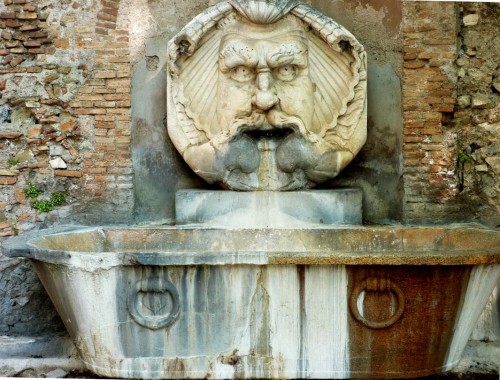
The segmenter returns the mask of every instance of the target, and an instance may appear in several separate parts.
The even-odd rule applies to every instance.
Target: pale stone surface
[[[362,264],[428,264],[426,270],[443,270],[443,264],[493,263],[500,261],[499,232],[462,226],[433,228],[395,227],[335,227],[284,229],[221,229],[197,227],[133,228],[75,228],[67,233],[38,232],[10,240],[4,247],[9,254],[30,257],[62,315],[85,363],[98,374],[113,377],[149,378],[334,378],[371,377],[372,372],[351,372],[350,365],[356,357],[356,342],[351,339],[347,303],[349,297],[348,276]],[[455,365],[474,325],[473,321],[500,275],[500,265],[475,265],[465,295],[458,325],[459,335],[453,341],[445,363],[450,368]],[[179,314],[164,327],[147,327],[144,322],[159,320],[175,311]],[[389,278],[396,265],[385,265],[383,274]],[[140,319],[134,317],[130,305],[139,304]],[[374,351],[363,360],[375,360],[383,353]],[[414,350],[427,350],[425,343]]]
[[[491,167],[494,172],[498,175],[500,175],[500,156],[495,156],[491,157],[487,157],[485,160]]]
[[[478,24],[479,20],[479,15],[477,14],[470,14],[465,16],[464,15],[463,22],[464,26],[473,26]]]
[[[52,169],[65,169],[67,168],[67,164],[66,163],[62,158],[58,157],[56,157],[56,158],[49,161],[49,163]]]
[[[63,154],[64,150],[63,150],[64,148],[60,145],[51,145],[49,148],[50,157],[51,156],[60,156]]]
[[[469,106],[471,101],[471,97],[468,95],[461,95],[463,96],[459,96],[457,100],[458,102],[459,107],[464,108]]]
[[[212,226],[253,227],[270,227],[277,228],[301,226],[306,226],[312,224],[362,224],[362,194],[360,189],[338,189],[336,190],[324,190],[288,192],[244,192],[185,190],[176,192],[176,224],[206,223]]]
[[[56,369],[47,373],[47,377],[50,378],[65,378],[68,374],[69,373],[60,368],[59,368],[57,369]]]
[[[486,95],[482,94],[476,94],[472,96],[471,106],[474,108],[485,108],[489,107],[492,103],[490,98]]]
[[[357,154],[366,140],[366,55],[363,48],[351,33],[335,22],[311,8],[294,1],[261,2],[256,0],[248,2],[231,0],[218,3],[197,17],[169,42],[168,111],[168,130],[173,143],[193,170],[209,183],[222,183],[224,187],[239,190],[293,190],[310,187],[336,176]]]
[[[488,168],[487,165],[483,164],[481,165],[477,165],[473,168],[477,171],[480,172],[488,172]]]

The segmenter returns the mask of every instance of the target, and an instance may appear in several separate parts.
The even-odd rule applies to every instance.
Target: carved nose
[[[275,106],[278,102],[278,98],[274,92],[271,83],[272,80],[271,73],[267,70],[258,73],[256,81],[256,89],[255,93],[252,98],[252,104],[259,109],[266,111]]]

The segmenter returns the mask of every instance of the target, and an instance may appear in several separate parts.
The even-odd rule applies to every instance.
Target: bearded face
[[[348,78],[320,78],[311,71],[311,61],[328,73],[332,66],[336,71],[351,70],[350,54],[336,53],[336,62],[330,65],[327,61],[333,57],[331,52],[318,50],[322,43],[318,37],[309,35],[305,24],[294,16],[287,16],[269,25],[252,23],[238,17],[225,22],[200,41],[200,48],[192,56],[179,61],[181,70],[173,85],[170,101],[179,115],[173,123],[182,124],[183,135],[172,131],[169,121],[169,134],[186,161],[196,173],[211,183],[221,183],[224,187],[237,190],[292,190],[308,188],[335,176],[353,157],[353,149],[335,134],[331,134],[331,128],[352,97],[355,81]],[[316,52],[310,57],[311,43]],[[214,54],[218,59],[208,61]]]
[[[297,151],[282,155],[287,150],[284,143],[303,138],[312,128],[313,94],[313,84],[308,73],[308,50],[307,41],[302,31],[285,24],[286,28],[281,28],[277,34],[273,28],[256,28],[249,25],[242,25],[237,29],[229,29],[222,40],[219,56],[219,77],[217,89],[217,122],[212,125],[211,132],[213,136],[222,135],[227,136],[228,151],[232,156],[236,151],[238,160],[233,160],[229,157],[226,173],[227,182],[253,189],[283,190],[296,187],[298,181],[303,183],[305,179],[302,174],[287,170],[286,162],[280,162],[289,155],[301,153]]]

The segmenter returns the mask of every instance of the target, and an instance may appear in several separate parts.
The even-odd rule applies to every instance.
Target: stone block
[[[464,26],[473,26],[478,24],[479,19],[479,15],[477,14],[470,14],[465,16],[464,15],[463,22]]]
[[[286,227],[301,226],[313,224],[362,224],[362,193],[360,189],[336,189],[334,190],[319,190],[288,192],[243,192],[192,190],[180,190],[175,194],[176,224],[204,223],[219,225],[239,227]]]

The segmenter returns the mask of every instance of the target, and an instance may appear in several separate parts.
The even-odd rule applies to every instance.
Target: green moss
[[[68,193],[66,192],[55,192],[51,194],[51,197],[50,202],[51,202],[53,206],[58,206],[63,204],[66,202],[66,198],[68,195]]]
[[[9,167],[10,166],[14,166],[20,163],[20,161],[18,158],[14,157],[13,157],[8,160]]]
[[[471,162],[472,160],[471,156],[470,156],[461,149],[461,150],[458,151],[457,156],[458,160],[460,163]]]
[[[23,189],[26,196],[31,199],[31,207],[42,212],[48,212],[52,211],[54,207],[62,205],[66,202],[67,192],[55,192],[51,194],[50,200],[37,200],[38,196],[44,192],[35,184],[31,184]]]
[[[29,198],[34,199],[36,199],[39,195],[43,193],[43,191],[39,189],[37,185],[33,184],[31,184],[29,185],[23,189],[24,194]]]
[[[50,212],[53,208],[54,207],[52,203],[50,201],[46,200],[36,200],[31,204],[32,208],[36,209],[42,212]]]

